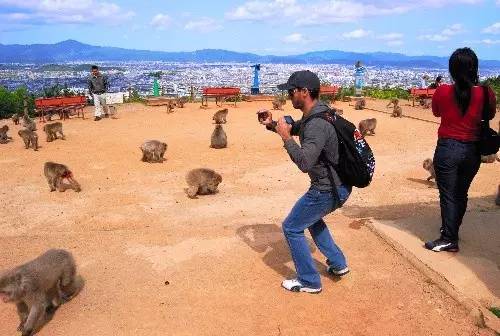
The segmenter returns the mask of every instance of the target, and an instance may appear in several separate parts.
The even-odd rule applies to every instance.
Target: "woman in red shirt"
[[[449,59],[449,72],[454,82],[453,86],[446,84],[439,86],[433,96],[432,105],[433,114],[437,117],[441,117],[441,122],[438,132],[438,141],[434,156],[434,166],[436,174],[436,181],[439,189],[442,224],[439,239],[425,243],[426,248],[435,251],[448,251],[455,252],[459,251],[458,240],[458,232],[467,207],[468,189],[479,168],[481,162],[478,144],[480,133],[480,124],[485,98],[483,87],[478,86],[478,59],[475,53],[469,48],[456,49]],[[492,90],[488,89],[488,99],[490,110],[490,120],[495,116],[496,99]]]

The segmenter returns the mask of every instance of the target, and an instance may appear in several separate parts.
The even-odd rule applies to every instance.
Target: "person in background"
[[[108,118],[109,114],[103,112],[103,108],[107,113],[106,97],[106,93],[108,89],[108,81],[107,76],[100,73],[98,66],[94,65],[91,68],[91,74],[88,80],[88,86],[89,92],[93,97],[95,109],[94,117],[94,121],[98,121],[102,119],[103,116]]]
[[[429,88],[432,89],[437,89],[441,84],[442,86],[442,76],[440,75],[436,77],[435,82],[430,85]]]

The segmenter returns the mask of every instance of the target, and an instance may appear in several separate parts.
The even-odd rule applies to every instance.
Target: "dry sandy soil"
[[[322,277],[323,291],[320,295],[290,293],[279,287],[283,278],[294,276],[294,268],[281,232],[281,222],[298,198],[307,190],[309,180],[290,161],[277,135],[266,131],[257,123],[255,111],[271,102],[253,102],[231,107],[225,128],[229,141],[228,149],[217,150],[209,148],[214,102],[207,111],[194,103],[167,115],[164,108],[131,104],[119,106],[119,119],[90,120],[92,109],[87,108],[87,120],[75,119],[63,122],[67,139],[46,143],[39,124],[40,150],[25,150],[17,133],[18,127],[8,121],[14,141],[0,147],[0,269],[9,268],[32,258],[49,248],[66,248],[74,254],[87,285],[78,296],[58,310],[53,319],[39,332],[40,336],[77,335],[481,335],[493,335],[490,331],[474,326],[465,310],[412,267],[409,263],[364,226],[362,219],[374,212],[388,220],[413,216],[408,204],[435,203],[437,191],[424,182],[427,174],[421,167],[422,159],[432,156],[438,127],[429,110],[405,107],[406,113],[434,122],[393,118],[375,111],[355,111],[346,103],[337,103],[352,122],[373,116],[379,119],[376,136],[367,138],[377,158],[376,178],[370,187],[354,191],[346,206],[325,218],[336,240],[346,253],[352,273],[341,280],[331,278],[325,273],[323,256],[313,248]],[[218,194],[189,200],[184,193],[186,171],[197,167],[210,167],[221,173],[223,180]],[[67,164],[83,187],[83,192],[50,192],[42,171],[43,163],[48,160]],[[500,177],[498,163],[483,166],[471,189],[472,196],[483,199],[487,211],[496,211],[491,203]],[[167,160],[159,165],[140,162],[140,144],[149,138],[168,142]],[[0,310],[0,335],[14,335],[18,323],[14,305],[2,304]],[[301,116],[287,103],[284,111],[297,119]],[[383,101],[369,101],[367,105],[385,109]],[[433,217],[439,218],[437,208]]]

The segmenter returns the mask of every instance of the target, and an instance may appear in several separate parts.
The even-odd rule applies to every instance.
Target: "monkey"
[[[336,114],[341,116],[342,114],[343,116],[343,110],[341,109],[335,109],[335,112]]]
[[[0,128],[0,144],[5,144],[12,140],[12,137],[8,136],[7,133],[9,129],[8,125],[5,125]]]
[[[423,106],[424,109],[428,109],[430,108],[432,103],[432,99],[428,98],[421,98],[420,101],[420,105]]]
[[[273,107],[273,110],[283,110],[283,107],[286,103],[286,98],[282,96],[275,96],[275,97],[272,103]]]
[[[24,114],[23,117],[23,122],[22,126],[27,130],[32,131],[36,131],[36,123],[26,114]]]
[[[18,135],[22,138],[25,144],[25,148],[27,149],[31,146],[36,152],[38,149],[38,136],[36,132],[28,130],[29,129],[23,129],[18,131]]]
[[[355,106],[355,110],[363,110],[365,108],[366,104],[366,100],[363,98],[359,99],[356,99]]]
[[[227,122],[226,117],[227,119],[228,109],[226,108],[221,110],[220,110],[215,113],[212,119],[214,120],[216,124],[222,124]]]
[[[33,260],[9,270],[3,272],[0,276],[0,296],[6,303],[10,302],[16,304],[20,323],[18,329],[25,336],[32,336],[41,328],[46,321],[47,313],[53,312],[57,307],[73,298],[82,288],[83,283],[77,275],[76,266],[73,256],[70,252],[63,250],[51,249]]]
[[[181,97],[176,100],[176,106],[180,108],[184,108],[184,105],[188,102],[188,98],[186,97]]]
[[[393,106],[393,111],[391,115],[393,117],[403,117],[402,112],[402,108],[403,107],[399,106],[399,99],[395,98],[394,98],[388,103],[386,107],[389,108],[392,104]]]
[[[489,155],[481,155],[481,162],[484,163],[493,163],[497,160],[499,160],[499,157],[498,159],[497,154],[493,154]]]
[[[163,162],[164,160],[163,156],[167,149],[167,144],[156,140],[150,140],[143,143],[140,148],[143,155],[141,161],[151,163],[155,162]]]
[[[17,125],[19,124],[19,120],[20,118],[18,113],[15,113],[14,115],[13,113],[12,120],[15,125]]]
[[[63,193],[67,189],[72,189],[76,192],[80,192],[81,188],[80,184],[74,179],[73,174],[68,168],[68,167],[62,164],[51,162],[46,162],[44,165],[44,174],[48,182],[49,186],[51,192],[55,191],[56,189]],[[64,184],[63,181],[65,178],[70,184]]]
[[[168,101],[167,106],[167,114],[173,113],[174,112],[175,102],[171,101]]]
[[[426,180],[430,182],[431,179],[436,179],[435,168],[434,170],[433,160],[429,158],[423,161],[423,168],[429,172],[430,174],[430,176]]]
[[[57,133],[61,133],[61,139],[65,140],[65,137],[62,130],[62,123],[60,122],[55,122],[53,123],[44,125],[43,130],[46,133],[47,137],[46,142],[50,142],[58,138]]]
[[[226,148],[227,146],[227,137],[225,132],[221,124],[217,124],[212,134],[211,139],[211,143],[210,147],[215,149],[219,149]]]
[[[359,126],[359,130],[363,136],[368,135],[366,134],[370,133],[370,135],[375,135],[375,131],[374,133],[377,123],[377,119],[375,118],[369,118],[371,119],[367,119],[360,121]]]
[[[498,187],[497,195],[495,200],[495,204],[498,206],[500,206],[500,184]]]
[[[211,169],[203,168],[193,169],[186,176],[186,180],[189,187],[185,190],[189,198],[196,198],[196,195],[202,195],[213,194],[217,192],[217,187],[222,181],[222,176]]]

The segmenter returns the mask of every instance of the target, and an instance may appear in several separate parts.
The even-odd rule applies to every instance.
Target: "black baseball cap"
[[[288,83],[281,84],[276,87],[280,90],[291,90],[297,88],[306,88],[310,90],[320,90],[320,80],[316,74],[308,70],[303,70],[292,73],[287,82]]]

